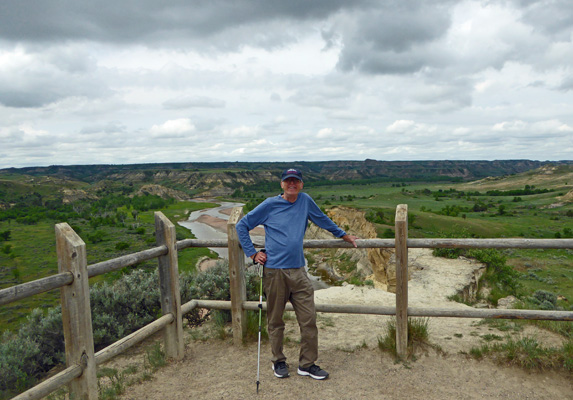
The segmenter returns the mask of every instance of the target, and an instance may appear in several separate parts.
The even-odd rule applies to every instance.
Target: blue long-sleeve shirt
[[[265,230],[265,246],[267,257],[266,268],[299,268],[305,265],[303,250],[303,239],[309,220],[338,237],[343,237],[347,233],[338,227],[329,217],[324,214],[310,196],[305,193],[301,192],[293,204],[279,196],[268,198],[260,204],[239,221],[236,228],[241,245],[246,255],[250,257],[256,252],[248,232],[259,225],[263,225]]]

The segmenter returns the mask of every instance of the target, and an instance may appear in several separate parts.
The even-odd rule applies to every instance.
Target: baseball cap
[[[283,181],[289,178],[293,177],[298,179],[301,181],[303,180],[301,171],[292,168],[284,171],[283,171],[281,179],[281,181]]]

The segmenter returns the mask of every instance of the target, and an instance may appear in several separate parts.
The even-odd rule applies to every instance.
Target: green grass
[[[510,336],[506,336],[505,341],[485,344],[473,347],[470,351],[470,356],[477,359],[481,359],[487,356],[492,358],[501,364],[517,366],[529,370],[562,370],[573,373],[573,339],[567,341],[560,347],[546,347],[539,343],[536,338],[526,337],[515,339]]]
[[[342,185],[324,186],[313,188],[310,184],[305,187],[305,191],[315,198],[319,205],[327,208],[331,206],[342,205],[364,210],[373,209],[383,209],[387,225],[392,226],[397,204],[408,204],[409,214],[415,214],[414,223],[409,225],[411,237],[435,237],[444,232],[451,232],[463,227],[477,236],[490,238],[509,237],[553,238],[557,232],[561,232],[573,222],[573,218],[565,216],[567,210],[573,210],[573,203],[557,208],[548,207],[557,202],[556,198],[560,192],[567,192],[571,187],[557,187],[555,192],[540,194],[521,196],[522,201],[514,202],[514,196],[498,196],[458,197],[441,197],[438,202],[432,195],[423,194],[425,189],[434,192],[441,190],[446,191],[450,189],[463,190],[468,184],[456,183],[423,183],[397,187],[389,183],[382,184],[358,185]],[[494,204],[485,212],[465,212],[456,217],[435,214],[447,206],[473,207],[476,201]],[[505,208],[505,215],[498,215],[499,204]],[[488,188],[473,187],[471,191],[477,190],[485,193]],[[352,201],[345,201],[349,195],[353,197]]]
[[[0,225],[0,231],[11,230],[11,238],[6,244],[12,245],[8,255],[0,251],[0,289],[31,281],[56,274],[58,269],[55,241],[55,224],[60,221],[41,221],[35,225],[31,225],[2,221]],[[124,227],[99,226],[96,230],[103,232],[104,241],[92,243],[87,239],[94,230],[85,220],[66,221],[74,228],[86,244],[87,261],[89,265],[147,249],[155,246],[154,228],[154,210],[139,213],[137,222],[129,215]],[[32,309],[52,307],[60,301],[59,289],[34,296],[0,307],[0,331],[16,329]],[[177,221],[186,218],[189,212],[215,206],[211,203],[178,202],[161,211],[175,224],[178,239],[194,237],[189,230],[179,225]],[[196,262],[204,256],[215,257],[214,253],[205,248],[189,248],[178,253],[179,272],[194,271]],[[102,280],[113,281],[133,267],[89,279],[91,284]],[[158,262],[152,260],[139,264],[138,268],[156,268]],[[128,247],[122,250],[116,250],[116,244],[120,242],[127,243]],[[145,233],[138,234],[133,224],[144,229]]]
[[[519,291],[520,297],[529,296],[537,290],[543,290],[555,293],[558,297],[557,306],[569,311],[573,305],[573,270],[570,265],[573,265],[573,250],[549,249],[545,250],[525,249],[511,249],[505,251],[508,258],[508,264],[513,266],[520,274],[518,280],[521,287]]]
[[[505,336],[490,333],[478,336],[484,341],[479,345],[472,347],[469,352],[470,356],[476,359],[491,358],[501,364],[517,366],[529,370],[562,370],[573,374],[573,323],[558,321],[539,321],[488,319],[482,319],[476,325],[487,326],[490,331],[497,330]],[[528,337],[519,335],[526,324],[533,324],[549,331],[555,332],[563,337],[562,345],[548,347],[539,342],[537,337]]]
[[[440,350],[429,342],[429,324],[430,318],[408,318],[408,323],[407,327],[408,331],[407,350],[407,359],[415,359],[417,353],[421,351],[425,352],[429,346],[438,350]],[[386,334],[378,338],[378,346],[380,350],[391,354],[398,359],[396,344],[396,324],[395,319],[389,319],[386,324]]]

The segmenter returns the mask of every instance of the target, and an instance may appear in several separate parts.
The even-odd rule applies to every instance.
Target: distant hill
[[[162,163],[158,164],[107,165],[84,165],[12,168],[0,170],[0,206],[6,207],[8,203],[18,202],[18,197],[27,193],[39,193],[50,198],[63,196],[67,201],[109,191],[112,186],[121,187],[125,194],[146,185],[156,185],[181,192],[180,196],[229,196],[237,190],[260,192],[274,191],[281,171],[289,167],[302,169],[305,180],[315,186],[352,183],[359,184],[390,182],[469,182],[478,181],[491,184],[504,178],[514,177],[524,173],[535,173],[540,168],[550,171],[560,168],[572,169],[573,161],[548,162],[527,160],[463,161],[442,160],[428,161],[380,161],[367,159],[363,161],[275,162]]]
[[[467,181],[485,178],[516,174],[532,170],[550,164],[573,164],[573,161],[561,161],[557,162],[525,160],[466,161],[462,160],[408,161],[381,161],[368,159],[363,161],[278,162],[275,163],[253,162],[174,163],[115,165],[81,165],[15,168],[1,169],[0,173],[14,173],[35,176],[51,176],[63,179],[70,179],[93,183],[105,179],[126,179],[130,181],[143,181],[152,182],[171,175],[179,180],[185,176],[216,173],[251,173],[250,178],[257,180],[257,176],[264,180],[274,176],[278,176],[283,169],[293,166],[301,169],[307,180],[330,180],[334,181],[347,180],[426,180],[430,179],[445,180],[453,179]]]
[[[477,190],[481,191],[490,190],[506,190],[516,188],[521,188],[527,186],[534,186],[540,188],[555,189],[573,186],[573,164],[548,164],[536,169],[513,175],[497,177],[493,176],[462,184],[460,188],[466,190]]]

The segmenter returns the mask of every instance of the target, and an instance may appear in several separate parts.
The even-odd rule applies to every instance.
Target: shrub
[[[94,244],[97,243],[104,241],[106,234],[104,231],[98,230],[91,234],[86,235],[89,242]]]
[[[129,248],[130,247],[129,243],[125,242],[121,241],[123,242],[120,242],[116,243],[115,248],[117,250],[125,250]]]
[[[0,232],[0,241],[6,241],[10,240],[11,235],[11,231],[9,230],[5,230],[7,231]]]
[[[214,267],[202,272],[197,275],[193,286],[197,294],[191,298],[217,300],[230,300],[230,286],[228,260],[224,259],[218,261]],[[247,300],[253,301],[258,300],[259,283],[259,279],[256,273],[246,270],[246,288]],[[223,319],[229,323],[232,314],[227,310],[220,311],[224,315]]]
[[[536,290],[532,296],[532,302],[539,305],[540,309],[545,310],[553,310],[556,308],[557,300],[557,295],[551,292],[543,290]]]
[[[465,254],[487,265],[487,271],[484,278],[493,286],[497,286],[500,290],[516,296],[519,286],[518,278],[520,274],[511,267],[512,266],[506,264],[507,259],[501,252],[495,249],[471,249]]]
[[[129,274],[122,277],[112,284],[104,282],[93,286],[90,291],[94,340],[98,347],[102,347],[115,341],[151,322],[159,316],[161,311],[159,281],[158,274],[138,269]]]
[[[394,238],[395,236],[395,234],[393,230],[389,228],[387,228],[383,233],[383,238]]]
[[[59,306],[48,310],[46,315],[39,309],[34,310],[28,317],[17,334],[4,333],[0,347],[0,391],[2,395],[9,394],[13,391],[23,391],[56,365],[64,362],[64,341],[62,327],[61,310]]]
[[[14,391],[21,392],[32,385],[56,365],[64,363],[64,343],[61,307],[50,308],[46,313],[38,309],[33,311],[15,334],[7,332],[3,335],[0,345],[0,397],[14,394]],[[92,321],[96,351],[122,338],[158,318],[161,314],[159,278],[157,273],[151,273],[141,269],[137,269],[112,283],[99,283],[90,288],[90,297],[92,313]],[[209,270],[193,275],[183,273],[180,277],[181,298],[182,304],[192,299],[230,300],[230,290],[228,260],[222,260]],[[255,273],[246,271],[247,295],[248,300],[258,300],[259,278]],[[228,321],[229,312],[225,311],[222,316]]]
[[[10,253],[12,249],[12,245],[10,244],[4,244],[1,249],[1,252],[5,254],[10,254]]]
[[[432,250],[435,257],[440,257],[452,259],[456,259],[460,256],[462,255],[462,249],[450,248],[436,248]]]

